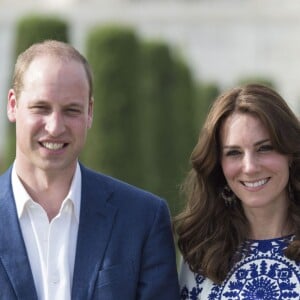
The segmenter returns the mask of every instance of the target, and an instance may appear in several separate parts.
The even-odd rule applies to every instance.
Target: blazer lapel
[[[82,194],[81,201],[80,220],[78,233],[76,254],[72,290],[72,299],[91,299],[94,287],[94,284],[98,274],[99,269],[105,253],[105,250],[109,241],[114,220],[117,209],[107,202],[108,198],[112,194],[112,190],[103,181],[99,180],[99,176],[81,166],[82,176]]]
[[[11,284],[18,299],[30,300],[37,299],[37,296],[30,266],[18,219],[11,186],[11,167],[5,174],[0,177],[0,184],[1,188],[0,195],[0,259],[3,266],[6,271]]]

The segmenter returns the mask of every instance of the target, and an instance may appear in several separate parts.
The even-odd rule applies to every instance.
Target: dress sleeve
[[[184,261],[182,257],[180,258],[179,277],[179,283],[181,292],[183,292],[183,290],[191,290],[195,284],[195,279],[194,274],[190,269],[188,264]]]
[[[211,296],[211,292],[213,288],[213,283],[210,279],[205,277],[200,274],[195,273],[191,271],[188,264],[181,258],[180,261],[179,274],[179,278],[180,292],[181,300],[198,300],[217,299]]]

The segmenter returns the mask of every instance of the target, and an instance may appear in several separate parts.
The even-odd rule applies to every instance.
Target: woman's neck
[[[255,211],[249,212],[246,214],[250,225],[250,234],[249,238],[252,239],[259,240],[276,238],[286,236],[291,234],[294,232],[293,227],[288,217],[287,209],[281,209],[279,214],[273,211],[269,212],[258,209]]]

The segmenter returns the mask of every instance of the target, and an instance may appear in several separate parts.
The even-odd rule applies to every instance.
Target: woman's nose
[[[244,155],[243,162],[243,169],[245,173],[249,173],[256,172],[259,168],[259,163],[257,157],[253,154],[247,153]]]

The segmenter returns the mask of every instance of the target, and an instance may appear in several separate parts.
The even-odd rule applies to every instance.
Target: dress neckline
[[[295,236],[295,234],[291,234],[283,236],[279,237],[266,239],[246,239],[246,242],[257,243],[270,242],[280,240],[289,240],[289,241],[293,239]]]

